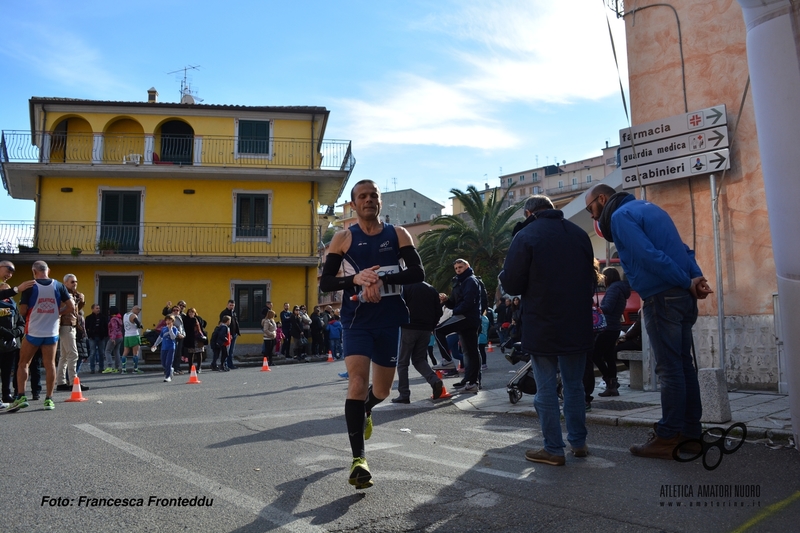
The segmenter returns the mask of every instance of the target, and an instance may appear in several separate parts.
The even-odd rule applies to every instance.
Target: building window
[[[513,178],[509,177],[507,180],[508,187],[511,187],[513,184]]]
[[[239,119],[236,126],[237,132],[237,138],[235,143],[236,149],[236,157],[264,157],[271,158],[272,150],[272,121],[266,120],[243,120]]]
[[[508,198],[513,199],[514,197],[514,191],[512,190],[513,191],[509,191],[508,196]]]
[[[558,183],[558,188],[563,188],[564,186],[564,182],[563,180],[559,180]]]
[[[520,182],[524,181],[525,177],[524,174],[519,176],[519,180]]]
[[[573,177],[572,180],[572,185],[577,185],[578,183],[578,179],[577,177]]]
[[[521,188],[520,191],[520,196],[524,196],[525,194],[526,189],[525,188]]]
[[[542,187],[536,186],[534,187],[533,188],[533,194],[541,194],[542,191],[541,188]]]
[[[417,207],[417,206],[415,201],[413,204],[414,209],[415,208]]]
[[[271,203],[271,192],[251,191],[234,191],[234,200],[235,238],[260,237],[270,237]]]
[[[592,177],[591,175],[587,175],[586,178],[586,183],[591,183],[592,181]]]
[[[538,172],[533,172],[532,175],[532,179],[534,182],[538,181]]]
[[[251,284],[238,284],[234,285],[234,300],[236,304],[235,310],[239,320],[240,329],[261,329],[261,311],[264,307],[267,301],[268,288],[267,284],[259,283]]]

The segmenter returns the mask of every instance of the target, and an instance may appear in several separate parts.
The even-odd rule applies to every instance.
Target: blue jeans
[[[343,355],[342,346],[342,338],[331,338],[329,341],[329,348],[332,354],[335,359],[341,359]]]
[[[560,369],[563,388],[564,404],[564,414],[569,442],[574,449],[584,446],[587,434],[585,423],[585,411],[583,377],[586,361],[586,355],[566,355],[564,356],[535,356],[531,357],[537,389],[534,399],[534,406],[539,417],[544,441],[544,450],[553,455],[564,456],[564,443],[561,429],[559,403],[557,392],[557,373]]]
[[[95,365],[100,371],[104,370],[105,366],[104,350],[108,339],[102,338],[88,338],[90,370],[95,371]]]
[[[646,328],[656,361],[656,372],[659,379],[661,390],[662,417],[657,424],[656,432],[660,438],[669,439],[680,433],[687,438],[699,438],[702,432],[701,422],[702,408],[697,373],[694,367],[691,353],[692,339],[692,328],[698,317],[697,302],[687,289],[673,288],[645,299],[643,307]]]
[[[173,348],[167,349],[163,347],[160,352],[162,367],[164,371],[165,379],[171,377],[173,368],[172,370],[173,361],[175,354],[175,349]]]
[[[231,342],[228,348],[228,353],[226,363],[229,368],[235,368],[233,360],[234,350],[236,342],[237,335],[231,335]]]

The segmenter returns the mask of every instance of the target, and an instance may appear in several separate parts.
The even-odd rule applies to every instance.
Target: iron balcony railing
[[[45,254],[113,254],[187,256],[223,256],[234,257],[257,256],[282,257],[309,257],[317,255],[316,228],[298,225],[281,225],[237,227],[233,225],[146,223],[135,225],[114,225],[89,222],[56,223],[0,222],[0,254],[36,253]]]
[[[120,134],[35,132],[25,131],[3,131],[0,141],[0,153],[3,161],[14,163],[142,165],[182,165],[262,168],[266,167],[350,171],[355,164],[350,141],[338,140],[313,141],[285,138],[251,139],[234,136]]]

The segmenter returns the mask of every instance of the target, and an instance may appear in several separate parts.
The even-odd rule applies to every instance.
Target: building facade
[[[164,303],[183,299],[213,326],[230,298],[236,302],[243,334],[240,345],[261,345],[260,314],[267,301],[310,301],[316,298],[316,269],[319,262],[320,206],[332,209],[355,164],[349,141],[324,140],[329,111],[323,107],[262,107],[196,104],[189,96],[180,103],[159,103],[153,88],[144,102],[117,102],[35,97],[30,100],[31,130],[2,132],[2,181],[13,198],[36,200],[36,216],[32,224],[0,223],[1,240],[22,273],[37,258],[49,262],[54,279],[73,272],[88,303],[99,302],[105,311],[114,304],[124,312],[136,304],[142,306],[143,324],[148,328],[159,321]]]

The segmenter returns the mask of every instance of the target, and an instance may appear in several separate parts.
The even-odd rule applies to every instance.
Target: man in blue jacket
[[[701,423],[702,408],[697,373],[691,357],[692,328],[698,316],[697,299],[705,299],[712,291],[695,260],[693,251],[684,244],[670,216],[661,208],[625,192],[616,193],[609,185],[599,184],[586,194],[586,209],[598,223],[604,239],[615,243],[623,267],[631,285],[642,297],[645,324],[656,361],[656,370],[661,386],[662,417],[655,426],[653,436],[644,444],[631,446],[631,453],[643,457],[671,459],[674,448],[686,439],[699,439],[702,432]]]
[[[564,218],[562,211],[556,210],[548,197],[534,194],[525,203],[526,220],[517,226],[499,278],[505,293],[520,294],[522,313],[522,350],[531,357],[537,388],[534,403],[540,422],[544,443],[541,450],[528,450],[525,455],[527,460],[557,466],[565,465],[564,442],[561,429],[559,403],[557,392],[557,372],[561,374],[567,435],[574,456],[587,457],[583,375],[586,358],[593,345],[592,318],[592,300],[596,280],[591,242],[585,231]]]

